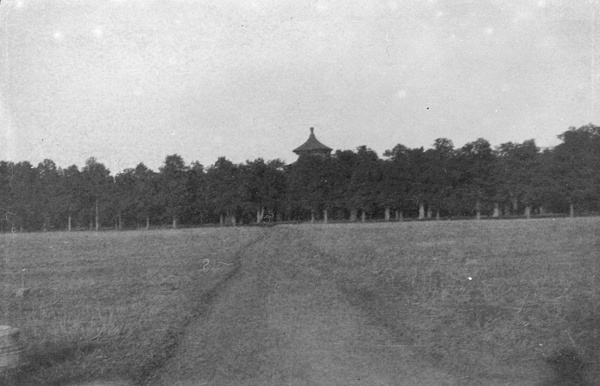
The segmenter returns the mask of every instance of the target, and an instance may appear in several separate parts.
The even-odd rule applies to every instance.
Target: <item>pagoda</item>
[[[325,157],[330,155],[332,149],[318,141],[314,134],[314,129],[312,126],[310,129],[311,134],[306,142],[297,148],[292,151],[300,157],[307,155],[317,155]]]

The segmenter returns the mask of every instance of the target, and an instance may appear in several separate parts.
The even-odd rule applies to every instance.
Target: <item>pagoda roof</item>
[[[314,129],[312,126],[310,129],[311,133],[307,141],[303,144],[297,148],[292,151],[298,154],[308,152],[329,152],[334,150],[323,144],[317,140],[314,134]]]

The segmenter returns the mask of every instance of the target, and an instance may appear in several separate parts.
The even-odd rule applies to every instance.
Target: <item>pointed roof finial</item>
[[[310,131],[311,133],[308,139],[303,145],[292,151],[298,154],[303,153],[325,153],[329,154],[332,150],[332,149],[324,145],[317,140],[314,134],[314,127],[310,127]]]

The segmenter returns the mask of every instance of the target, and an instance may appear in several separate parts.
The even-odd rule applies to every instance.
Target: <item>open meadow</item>
[[[0,237],[0,275],[2,295],[0,302],[0,323],[18,327],[25,347],[27,364],[18,372],[9,374],[3,381],[15,385],[60,385],[99,378],[141,380],[162,363],[188,320],[201,310],[202,296],[210,296],[212,290],[238,267],[237,260],[245,245],[256,238],[261,231],[256,229],[207,229],[156,231],[5,234]],[[16,297],[14,292],[23,286],[31,291],[26,297]],[[203,259],[209,259],[208,266]]]
[[[401,223],[283,225],[272,227],[210,228],[156,231],[7,234],[1,237],[2,291],[0,323],[21,328],[28,365],[0,376],[7,385],[69,385],[94,380],[124,380],[134,384],[221,384],[244,385],[313,384],[387,384],[590,385],[600,377],[600,218],[569,219],[405,222]],[[21,286],[31,290],[24,298],[13,295]]]
[[[568,384],[586,384],[600,378],[600,222],[598,218],[529,220],[438,222],[395,224],[379,224],[363,227],[352,225],[335,228],[314,228],[311,235],[319,249],[329,256],[336,281],[351,303],[365,310],[374,323],[385,326],[397,336],[398,341],[418,347],[423,357],[456,375],[474,380],[474,384],[491,384],[491,379],[516,384],[528,382],[527,371],[533,371],[532,381],[548,369],[539,362],[549,364],[557,380],[563,379]]]

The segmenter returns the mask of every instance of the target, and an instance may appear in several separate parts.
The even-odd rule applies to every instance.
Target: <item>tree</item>
[[[364,146],[357,147],[356,158],[357,162],[352,172],[348,192],[351,208],[361,209],[362,213],[362,221],[364,222],[366,217],[366,213],[374,210],[377,204],[378,199],[380,195],[380,190],[379,192],[381,177],[380,163],[376,152]]]
[[[407,156],[405,160],[405,169],[407,173],[409,183],[408,186],[408,194],[411,199],[411,204],[416,204],[418,207],[419,219],[425,218],[425,205],[429,199],[429,195],[427,191],[428,183],[428,177],[426,172],[428,167],[428,158],[423,148],[407,149]]]
[[[356,221],[357,209],[352,206],[352,199],[349,193],[351,184],[353,171],[358,163],[358,156],[354,151],[348,150],[337,150],[330,160],[330,176],[331,187],[329,197],[331,206],[350,210],[350,221]]]
[[[323,157],[319,155],[312,155],[308,154],[300,157],[295,163],[291,165],[288,177],[288,194],[293,205],[303,211],[310,211],[311,222],[315,222],[316,212],[323,209],[324,219],[327,215],[327,210],[333,205],[332,194],[333,178],[331,172],[331,166],[332,162],[330,157]]]
[[[82,220],[85,197],[85,193],[83,183],[83,179],[81,173],[76,165],[72,165],[62,171],[62,183],[65,194],[64,198],[67,212],[67,230],[72,231],[72,222],[74,216],[78,222]]]
[[[283,172],[284,163],[280,160],[276,160],[266,163],[261,157],[254,161],[247,161],[246,164],[241,166],[241,171],[244,187],[244,208],[251,210],[256,211],[256,222],[261,223],[265,215],[265,208],[276,211],[281,204],[282,199],[285,193],[285,176]]]
[[[9,181],[11,200],[11,210],[14,215],[13,225],[20,230],[38,230],[42,228],[43,220],[38,209],[37,200],[40,195],[38,190],[39,188],[38,178],[36,170],[29,162],[25,161],[16,163],[12,169]]]
[[[159,170],[160,191],[159,189],[160,198],[167,214],[172,220],[172,224],[173,228],[177,228],[179,218],[186,208],[186,204],[189,200],[189,195],[187,183],[187,174],[188,170],[181,156],[174,154],[166,157],[164,164]]]
[[[517,211],[519,202],[524,206],[525,216],[529,217],[533,205],[540,205],[541,199],[540,187],[544,185],[542,182],[542,175],[540,174],[539,159],[539,149],[532,138],[520,144],[510,142],[502,144],[496,149],[497,163],[497,179],[496,183],[497,187],[497,201],[503,202],[509,208]]]
[[[95,223],[95,230],[99,231],[101,219],[99,214],[104,212],[110,203],[110,199],[113,179],[110,175],[110,171],[101,163],[98,162],[94,157],[91,157],[85,162],[85,166],[82,168],[81,177],[83,188],[83,197],[82,201],[90,223],[90,230]]]
[[[126,220],[138,225],[144,223],[146,228],[149,229],[151,216],[157,209],[157,174],[148,168],[143,163],[139,163],[135,168],[129,168],[124,170],[115,177],[114,205],[117,210],[118,226],[121,230]]]
[[[48,158],[38,164],[36,169],[39,185],[37,189],[38,198],[36,200],[42,220],[42,229],[45,230],[52,228],[59,228],[68,215],[69,201],[67,193],[63,181],[62,171],[58,169],[54,162]]]
[[[379,193],[377,200],[378,203],[384,207],[384,216],[386,221],[390,221],[390,210],[395,207],[401,199],[401,185],[398,172],[397,173],[391,160],[380,160],[379,168],[381,173],[381,177]]]
[[[127,168],[115,176],[115,181],[112,198],[117,215],[117,229],[122,230],[125,222],[124,218],[133,219],[135,222],[136,215],[137,199],[135,189],[136,180],[135,169]]]
[[[574,216],[576,206],[589,210],[598,210],[598,193],[600,193],[600,156],[600,127],[590,124],[577,129],[572,127],[558,137],[563,141],[552,150],[552,177],[556,183],[556,189],[568,202],[570,216]]]
[[[134,171],[135,184],[134,189],[134,195],[136,203],[135,208],[136,222],[145,222],[145,229],[149,229],[152,215],[159,209],[159,178],[158,174],[148,168],[143,163],[139,163],[136,167]]]
[[[423,188],[425,192],[425,196],[429,204],[428,217],[431,217],[431,210],[436,210],[436,218],[439,219],[441,210],[450,210],[453,201],[451,197],[457,175],[454,165],[455,150],[451,140],[444,138],[437,138],[434,143],[434,147],[425,151],[425,167],[422,172]]]
[[[206,173],[207,195],[207,201],[212,207],[220,218],[220,224],[224,225],[226,217],[235,226],[237,222],[237,215],[238,209],[242,206],[244,187],[240,174],[240,167],[224,157],[219,157],[215,164],[209,167]]]
[[[12,162],[0,161],[0,213],[1,217],[0,222],[1,229],[4,233],[5,230],[12,230],[13,228],[12,218],[14,217],[14,213],[12,212],[13,198],[11,191],[11,187],[14,170],[14,165]]]
[[[411,177],[409,161],[409,149],[405,146],[401,144],[397,144],[393,149],[385,151],[383,155],[389,159],[383,161],[382,170],[382,178],[380,196],[379,202],[386,208],[386,218],[387,216],[388,208],[392,208],[396,210],[396,217],[398,221],[403,217],[403,212],[411,203],[410,194],[409,189],[411,185]]]
[[[208,205],[206,201],[206,174],[203,165],[196,161],[188,168],[188,180],[189,208],[188,213],[191,218],[191,221],[195,223],[203,223],[209,211]]]
[[[480,218],[482,209],[495,197],[493,174],[495,167],[495,159],[494,154],[488,141],[482,138],[480,138],[475,141],[467,143],[458,151],[457,158],[457,165],[460,170],[460,175],[458,183],[458,193],[462,198],[462,202],[463,210],[470,211],[474,210],[477,218]]]

